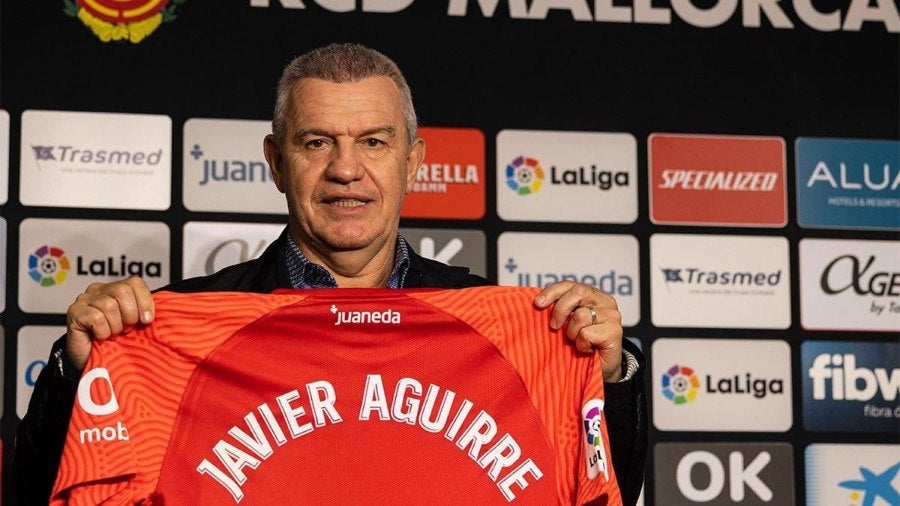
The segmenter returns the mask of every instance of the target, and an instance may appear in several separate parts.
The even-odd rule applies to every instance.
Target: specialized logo
[[[59,285],[63,283],[67,275],[70,268],[70,263],[63,250],[59,247],[45,245],[38,248],[28,256],[28,274],[30,278],[42,286],[46,287]]]
[[[507,186],[520,195],[529,195],[540,190],[545,177],[543,169],[535,158],[520,156],[507,165],[506,171],[506,178]]]
[[[202,171],[201,176],[197,184],[203,186],[212,182],[263,183],[269,185],[273,184],[268,165],[265,160],[219,160],[204,158],[204,152],[199,144],[195,144],[188,154],[196,161],[202,161]]]
[[[895,432],[900,415],[900,355],[898,343],[831,342],[807,341],[802,344],[802,359],[806,376],[803,387],[804,395],[804,424],[808,430],[826,431],[831,430],[843,430],[873,432]]]
[[[602,473],[605,479],[609,481],[608,469],[605,446],[602,436],[602,414],[604,406],[604,401],[599,399],[591,399],[583,406],[582,411],[586,449],[585,456],[586,454],[587,473],[589,479],[594,479]]]
[[[390,309],[383,311],[347,311],[349,312],[340,311],[336,305],[331,305],[330,312],[336,315],[335,326],[343,324],[401,324],[401,314],[397,311]]]
[[[684,404],[691,402],[695,399],[700,386],[700,382],[691,367],[675,365],[663,375],[661,379],[663,391],[663,395],[677,405]]]
[[[787,221],[787,213],[785,184],[786,160],[784,139],[778,137],[651,134],[649,141],[649,163],[651,218],[655,223],[680,223],[710,225],[730,225],[772,227],[783,227]]]
[[[103,42],[125,40],[137,44],[151,34],[163,23],[171,22],[177,17],[175,13],[178,6],[186,2],[186,0],[132,0],[125,2],[118,0],[64,0],[64,12],[71,17],[76,17]]]
[[[877,472],[864,466],[859,467],[860,478],[841,481],[837,486],[850,490],[850,498],[853,505],[861,504],[865,506],[875,504],[876,500],[880,498],[890,505],[900,504],[900,492],[891,484],[900,470],[900,461],[883,471]]]
[[[892,140],[877,141],[871,140],[811,138],[797,138],[796,149],[798,222],[803,227],[824,228],[900,229],[900,161],[897,154],[900,149],[900,141]]]

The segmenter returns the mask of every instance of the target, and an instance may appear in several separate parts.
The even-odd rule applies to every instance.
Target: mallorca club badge
[[[176,17],[175,12],[177,7],[188,0],[63,0],[65,13],[80,20],[103,42],[126,40],[136,44],[151,34],[163,23],[173,21]]]

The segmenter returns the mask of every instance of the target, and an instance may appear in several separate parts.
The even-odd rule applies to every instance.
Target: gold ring
[[[592,307],[588,307],[589,310],[591,315],[591,325],[592,325],[596,324],[597,320],[597,314],[594,308]]]

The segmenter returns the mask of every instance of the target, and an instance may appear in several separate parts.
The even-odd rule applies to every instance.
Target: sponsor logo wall
[[[182,278],[204,275],[259,256],[283,232],[287,209],[263,157],[262,138],[269,132],[278,66],[317,41],[332,40],[329,27],[339,26],[398,60],[410,83],[427,150],[401,212],[401,232],[416,252],[507,285],[547,286],[557,280],[575,280],[615,295],[627,336],[645,351],[652,465],[640,504],[835,504],[858,506],[900,503],[900,350],[900,142],[897,135],[896,33],[900,32],[896,3],[854,0],[832,7],[721,2],[709,8],[674,1],[640,5],[551,2],[253,0],[228,4],[198,18],[192,1],[148,9],[145,19],[104,17],[85,5],[46,8],[2,1],[0,20],[35,27],[17,43],[0,45],[0,319],[7,370],[3,452],[8,469],[15,430],[53,341],[64,333],[65,309],[88,284],[142,274],[153,289]],[[392,39],[412,25],[423,35],[413,46]],[[38,59],[25,51],[48,39],[55,45]],[[71,32],[49,31],[55,17],[69,17]],[[193,42],[201,29],[215,52]],[[0,500],[11,502],[7,472]],[[749,63],[735,73],[733,61]]]

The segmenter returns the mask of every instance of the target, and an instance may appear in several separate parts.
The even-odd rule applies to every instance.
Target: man
[[[210,276],[176,282],[165,289],[182,292],[229,290],[266,293],[278,288],[365,287],[412,288],[420,287],[457,288],[490,284],[486,279],[468,273],[468,268],[452,267],[418,256],[398,234],[400,210],[405,193],[409,190],[425,155],[425,143],[417,134],[417,123],[408,86],[397,66],[384,55],[362,46],[347,44],[327,46],[299,57],[287,66],[279,83],[272,133],[264,139],[264,151],[278,190],[286,195],[289,217],[287,230],[257,259],[233,266]],[[67,310],[67,334],[54,345],[49,363],[37,380],[28,412],[19,427],[15,456],[16,483],[20,499],[26,503],[46,502],[57,469],[79,376],[90,354],[92,339],[110,339],[136,325],[150,323],[155,315],[152,297],[145,283],[136,277],[117,282],[91,285]],[[607,415],[614,465],[626,503],[634,503],[641,488],[646,448],[646,417],[642,380],[635,372],[642,355],[634,348],[623,356],[621,319],[614,299],[590,286],[561,281],[544,289],[534,301],[540,310],[553,306],[552,327],[562,328],[580,351],[600,353],[606,383]]]

